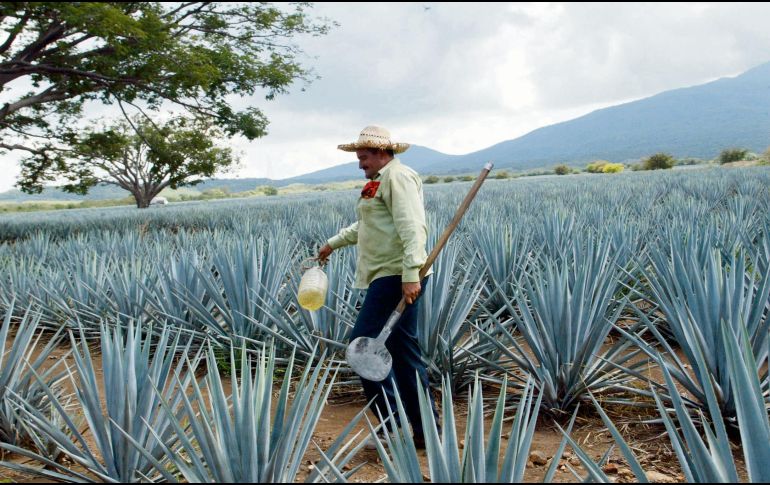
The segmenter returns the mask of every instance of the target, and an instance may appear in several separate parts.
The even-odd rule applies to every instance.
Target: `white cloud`
[[[286,178],[354,160],[335,145],[355,140],[361,128],[372,123],[388,127],[396,138],[452,154],[468,153],[521,135],[542,126],[570,119],[600,108],[736,74],[770,60],[770,31],[762,20],[770,16],[769,3],[672,4],[668,3],[508,3],[423,3],[319,3],[311,13],[337,20],[341,25],[326,36],[299,41],[307,54],[306,64],[322,77],[302,90],[299,84],[272,102],[257,97],[242,101],[262,108],[270,120],[269,135],[255,141],[233,140],[231,145],[245,153],[241,177]],[[16,175],[7,156],[0,160],[0,191],[9,188]]]

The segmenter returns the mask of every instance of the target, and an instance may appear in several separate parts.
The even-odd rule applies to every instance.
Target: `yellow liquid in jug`
[[[312,311],[316,311],[324,305],[325,299],[325,293],[317,289],[310,289],[305,291],[301,291],[298,295],[298,301],[301,306],[306,309]]]

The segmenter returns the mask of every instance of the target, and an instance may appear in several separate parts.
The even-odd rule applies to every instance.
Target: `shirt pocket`
[[[360,198],[358,204],[358,209],[362,217],[371,216],[380,212],[385,208],[384,202],[379,194],[375,195],[377,196],[368,199],[364,198]]]

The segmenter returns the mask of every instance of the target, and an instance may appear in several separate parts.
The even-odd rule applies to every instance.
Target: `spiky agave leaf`
[[[526,266],[533,248],[532,234],[527,226],[513,225],[508,217],[503,216],[496,221],[484,220],[475,224],[471,232],[475,247],[484,262],[486,275],[485,283],[487,296],[486,306],[493,312],[505,306],[506,296],[509,292],[510,285],[519,279]]]
[[[485,416],[481,383],[478,377],[469,392],[468,418],[464,438],[465,445],[461,453],[455,425],[454,402],[449,379],[445,378],[442,384],[443,415],[441,433],[434,419],[428,390],[420,389],[419,402],[425,436],[426,454],[432,482],[479,483],[516,483],[522,481],[533,437],[542,397],[534,398],[535,385],[531,381],[525,385],[511,426],[509,439],[501,462],[500,455],[506,405],[507,380],[504,380],[494,408],[492,424],[487,437],[484,420]],[[423,482],[423,477],[419,457],[411,435],[405,427],[396,427],[385,434],[385,444],[376,439],[378,452],[391,482]],[[408,423],[401,396],[396,392],[396,410],[389,409],[388,421],[395,422],[397,412],[402,423]],[[376,430],[370,426],[371,435],[376,437]]]
[[[64,397],[59,385],[65,374],[61,369],[61,358],[57,357],[57,361],[51,365],[47,364],[61,341],[61,333],[54,334],[45,345],[40,345],[43,334],[39,327],[41,313],[33,307],[28,307],[19,319],[14,319],[15,303],[12,299],[0,327],[0,443],[16,446],[35,446],[41,454],[54,459],[58,456],[58,448],[50,446],[45,440],[38,440],[36,435],[28,429],[27,424],[14,407],[14,399],[23,399],[37,412],[50,417],[50,399],[45,387],[54,389],[53,394],[58,397]],[[15,335],[10,336],[12,327],[15,327]]]
[[[706,389],[713,382],[717,384],[716,391],[723,414],[727,417],[735,416],[735,402],[728,370],[726,349],[721,334],[723,321],[738,335],[740,326],[745,326],[754,356],[760,368],[768,359],[767,345],[770,328],[770,319],[765,317],[770,294],[770,273],[761,274],[756,272],[757,260],[748,266],[745,251],[737,250],[726,260],[719,250],[704,251],[701,255],[686,250],[685,243],[677,239],[669,241],[668,250],[650,250],[651,270],[645,272],[661,310],[665,315],[667,326],[685,357],[686,362],[681,362],[673,355],[663,361],[673,377],[697,399],[705,410],[707,400]],[[703,363],[698,360],[698,347],[702,347]],[[692,366],[693,374],[685,371],[684,364]],[[705,365],[705,373],[700,372],[700,365]],[[762,388],[767,389],[766,378]]]
[[[193,309],[201,319],[202,324],[211,325],[211,331],[234,340],[237,336],[252,339],[260,337],[260,328],[253,321],[266,322],[267,317],[259,305],[260,300],[257,296],[267,299],[269,295],[278,299],[284,284],[284,280],[296,250],[296,243],[289,238],[268,239],[260,237],[245,241],[234,241],[228,251],[212,256],[212,271],[203,270],[199,271],[200,280],[206,289],[207,297],[216,310],[216,315],[204,313],[211,310],[197,301],[191,302],[196,305]]]
[[[623,301],[616,299],[622,272],[618,264],[617,254],[613,256],[610,241],[604,238],[595,239],[590,237],[575,244],[571,254],[564,254],[555,259],[545,256],[540,268],[533,267],[519,284],[519,292],[507,303],[510,319],[497,325],[490,333],[482,332],[489,342],[497,346],[516,366],[509,371],[514,378],[522,379],[518,371],[523,371],[533,379],[543,395],[543,403],[549,410],[562,411],[570,409],[579,401],[588,397],[588,393],[623,388],[634,370],[645,365],[645,359],[630,364],[639,351],[629,351],[632,342],[623,338],[602,353],[602,347],[623,309]],[[512,330],[513,325],[522,336],[516,337]],[[553,248],[559,247],[556,241]]]
[[[255,362],[242,346],[238,362],[233,347],[230,357],[233,369],[237,369],[231,382],[231,391],[227,392],[218,372],[211,370],[201,382],[191,379],[188,393],[177,408],[169,404],[164,407],[179,437],[179,450],[168,449],[166,459],[178,469],[184,479],[190,482],[212,482],[221,483],[240,482],[263,483],[293,482],[296,477],[336,375],[332,368],[324,365],[308,366],[302,374],[290,399],[290,386],[294,364],[293,355],[286,369],[277,401],[273,402],[274,378],[277,372],[274,350],[259,352]],[[328,475],[336,476],[340,473],[333,461],[341,458],[349,462],[350,443],[342,445],[343,439],[339,437],[329,451],[335,457],[322,464],[312,478],[322,480]],[[215,359],[213,347],[208,347],[208,359]],[[346,434],[354,428],[351,424],[342,434]],[[363,415],[363,410],[354,421],[358,421]]]
[[[694,418],[691,406],[686,403],[677,392],[669,393],[670,408],[664,404],[664,400],[653,387],[653,393],[659,412],[687,481],[693,483],[733,483],[740,480],[727,428],[733,425],[724,419],[715,386],[710,384],[703,389],[707,414],[698,409],[698,426]],[[727,357],[726,362],[737,410],[737,424],[740,430],[741,444],[749,480],[753,482],[766,482],[770,477],[770,451],[767,446],[770,436],[770,422],[749,336],[745,328],[741,328],[737,337],[732,325],[724,321],[720,331]],[[595,400],[595,406],[633,470],[639,481],[646,481],[646,477],[631,449]],[[593,480],[604,482],[612,481],[565,432],[565,439],[569,440]],[[693,356],[699,365],[696,371],[708,383],[708,369],[706,363],[705,346],[696,343],[693,347]],[[675,389],[675,381],[668,367],[661,365],[667,386],[671,389]],[[680,427],[670,415],[672,410]]]
[[[453,243],[449,243],[434,263],[435,273],[431,275],[422,291],[419,311],[417,335],[422,354],[434,379],[438,380],[441,376],[450,375],[452,384],[462,382],[471,365],[468,361],[473,359],[474,345],[469,350],[467,345],[472,329],[468,322],[479,301],[481,293],[485,283],[484,268],[477,254],[468,250],[460,239],[455,239]],[[474,378],[471,372],[469,379]]]
[[[81,429],[51,388],[46,386],[45,391],[66,426],[64,432],[49,417],[35,409],[24,399],[17,399],[19,413],[28,421],[31,429],[55,443],[73,461],[86,471],[79,472],[48,460],[39,454],[14,450],[48,465],[47,469],[24,467],[25,471],[49,478],[59,479],[63,476],[88,481],[94,480],[128,482],[157,478],[164,473],[158,469],[158,460],[162,459],[169,446],[173,447],[178,438],[166,413],[161,412],[162,396],[165,402],[178,403],[182,397],[180,390],[171,379],[172,372],[186,365],[196,366],[199,358],[194,355],[175,364],[178,355],[187,353],[187,348],[179,348],[177,341],[169,342],[167,330],[158,337],[129,322],[128,329],[112,328],[106,324],[101,325],[101,365],[103,372],[103,386],[99,386],[96,366],[83,328],[78,339],[71,335],[76,370],[69,369],[69,376],[75,391],[75,397],[93,439],[93,444],[89,444]],[[143,448],[144,452],[137,450],[137,444]],[[151,431],[145,423],[151,423]]]

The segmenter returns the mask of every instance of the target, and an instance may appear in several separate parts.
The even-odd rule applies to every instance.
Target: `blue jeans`
[[[418,308],[422,298],[418,298],[414,303],[407,306],[386,342],[386,346],[393,359],[392,369],[387,378],[380,383],[360,378],[368,401],[374,400],[373,410],[376,415],[378,411],[385,419],[388,415],[387,399],[395,415],[398,411],[393,386],[394,380],[415,436],[424,436],[418,398],[418,375],[420,384],[425,389],[429,389],[427,370],[422,359],[417,337],[417,324]],[[351,341],[362,336],[373,338],[377,337],[402,297],[402,284],[400,275],[377,278],[370,284],[351,336]],[[438,425],[438,416],[433,396],[429,394],[434,416]],[[427,281],[427,276],[421,283],[423,290]]]

